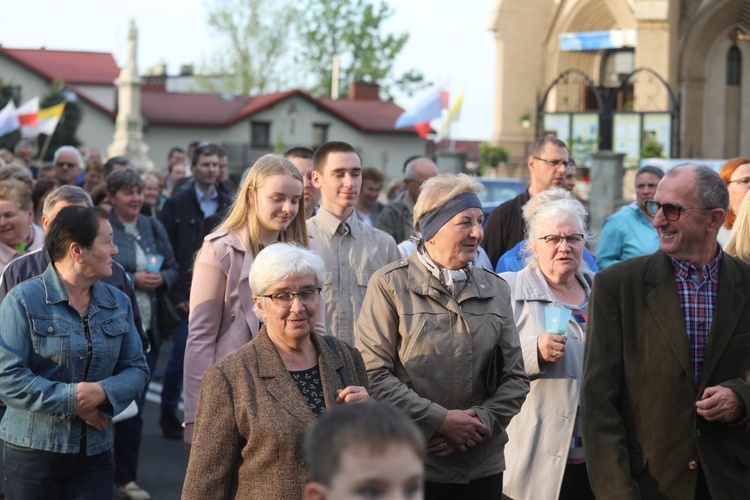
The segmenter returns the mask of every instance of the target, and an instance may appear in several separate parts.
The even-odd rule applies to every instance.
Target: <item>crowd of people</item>
[[[729,159],[719,172],[689,163],[665,171],[648,165],[635,172],[635,200],[607,218],[599,235],[591,231],[587,204],[573,193],[577,170],[564,141],[542,136],[528,148],[529,189],[497,207],[485,222],[478,180],[464,174],[442,174],[430,157],[409,157],[391,197],[383,194],[386,179],[380,170],[364,166],[358,149],[341,141],[259,157],[237,180],[229,176],[227,151],[218,144],[196,142],[170,150],[164,172],[138,173],[126,156],[104,157],[102,150],[61,146],[48,166],[32,162],[33,145],[21,140],[12,151],[0,151],[0,369],[2,488],[7,498],[151,498],[137,478],[145,396],[163,345],[171,348],[163,375],[159,422],[164,439],[182,440],[189,458],[182,494],[185,499],[224,498],[425,498],[429,499],[750,498],[750,196],[750,158]]]

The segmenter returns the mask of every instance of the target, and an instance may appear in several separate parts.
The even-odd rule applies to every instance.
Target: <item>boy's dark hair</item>
[[[328,486],[339,469],[342,454],[347,449],[364,447],[373,453],[381,453],[391,444],[398,443],[407,444],[424,463],[426,454],[424,437],[415,424],[401,411],[386,403],[370,401],[340,405],[323,415],[308,429],[305,441],[305,451],[311,471],[311,480]]]
[[[286,158],[295,158],[312,159],[314,156],[314,151],[308,147],[294,147],[289,149],[282,155]]]
[[[354,153],[358,156],[361,165],[361,155],[353,146],[345,142],[339,141],[330,141],[320,146],[315,152],[313,159],[313,169],[320,174],[322,174],[328,158],[329,154],[334,153]]]

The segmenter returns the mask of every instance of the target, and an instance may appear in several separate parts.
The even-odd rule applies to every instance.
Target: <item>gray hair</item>
[[[592,235],[586,224],[588,213],[585,206],[577,200],[572,198],[555,199],[538,205],[533,216],[527,223],[527,235],[521,250],[526,264],[531,268],[538,268],[538,261],[533,253],[540,238],[547,235],[540,235],[541,227],[544,223],[551,223],[556,225],[569,218],[574,219],[580,233],[584,235],[584,242],[592,240]],[[583,270],[588,269],[583,259],[579,268]]]
[[[52,191],[45,200],[42,212],[42,215],[48,218],[50,213],[59,202],[66,202],[70,204],[74,204],[85,203],[87,207],[92,207],[93,203],[89,194],[84,190],[81,187],[69,185],[64,185]]]
[[[107,193],[114,196],[121,190],[136,187],[142,190],[144,189],[144,182],[134,170],[126,169],[113,172],[108,176],[106,185]]]
[[[282,280],[311,275],[315,277],[317,286],[321,286],[324,280],[325,265],[323,259],[315,252],[291,243],[276,243],[260,251],[256,257],[250,270],[248,281],[254,296],[264,295],[269,286]],[[261,317],[257,306],[253,306],[256,316]]]
[[[28,140],[19,140],[15,145],[13,150],[15,155],[16,154],[17,154],[21,147],[28,147],[33,148],[32,142]]]
[[[565,142],[553,136],[543,136],[545,137],[538,138],[529,146],[528,151],[528,157],[534,157],[540,155],[547,144],[551,143],[556,146],[569,150]]]
[[[698,164],[682,164],[674,167],[666,173],[665,177],[671,177],[690,169],[695,172],[696,179],[695,188],[696,199],[701,207],[720,208],[727,212],[729,207],[729,195],[727,185],[718,173],[706,165]]]
[[[566,189],[558,187],[553,187],[532,197],[522,208],[522,214],[524,222],[528,226],[536,214],[539,207],[542,205],[551,201],[565,199],[571,200],[575,199],[571,193]]]
[[[76,157],[78,164],[79,168],[83,168],[83,159],[79,150],[73,146],[65,145],[60,147],[54,152],[53,163],[57,163],[58,158],[61,153],[72,153]]]

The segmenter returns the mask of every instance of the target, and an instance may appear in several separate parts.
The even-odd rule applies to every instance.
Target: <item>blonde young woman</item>
[[[269,154],[260,158],[253,166],[243,182],[228,215],[215,232],[206,237],[195,262],[190,300],[189,331],[186,347],[184,369],[185,445],[188,452],[192,443],[193,427],[202,379],[206,369],[255,338],[259,330],[260,321],[253,309],[253,295],[248,282],[249,273],[255,258],[262,249],[277,242],[295,243],[304,247],[310,247],[304,217],[296,217],[300,213],[304,213],[303,179],[296,167],[287,159],[277,155]],[[324,335],[324,307],[320,307],[315,330]]]

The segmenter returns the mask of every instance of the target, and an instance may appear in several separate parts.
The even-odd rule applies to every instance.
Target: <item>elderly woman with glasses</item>
[[[303,447],[305,431],[316,418],[335,405],[368,399],[366,374],[362,358],[358,351],[344,342],[329,336],[325,339],[313,331],[320,303],[319,296],[325,271],[323,261],[316,253],[293,244],[277,243],[259,252],[249,273],[249,286],[253,292],[254,310],[263,323],[255,338],[208,369],[203,378],[197,410],[191,452],[183,490],[183,499],[219,499],[242,498],[283,499],[301,498],[310,474]]]
[[[593,276],[582,259],[585,244],[590,238],[586,226],[587,211],[583,204],[566,196],[561,188],[553,188],[546,193],[547,202],[527,204],[523,210],[528,223],[527,236],[524,243],[527,266],[521,271],[500,274],[510,284],[514,318],[518,327],[526,372],[531,380],[531,389],[524,406],[508,427],[509,442],[506,446],[506,473],[503,494],[512,499],[593,498],[586,473],[584,449],[581,442],[578,416],[588,300]]]
[[[417,250],[408,258],[388,264],[375,273],[370,280],[357,325],[356,342],[365,360],[373,398],[387,401],[407,412],[428,441],[427,449],[425,499],[456,498],[497,499],[502,487],[504,464],[503,448],[508,439],[505,428],[521,407],[529,388],[529,381],[524,371],[517,331],[512,315],[508,285],[494,273],[472,264],[483,236],[483,211],[477,194],[483,187],[466,174],[437,176],[425,181],[414,208],[414,230],[422,234]]]

